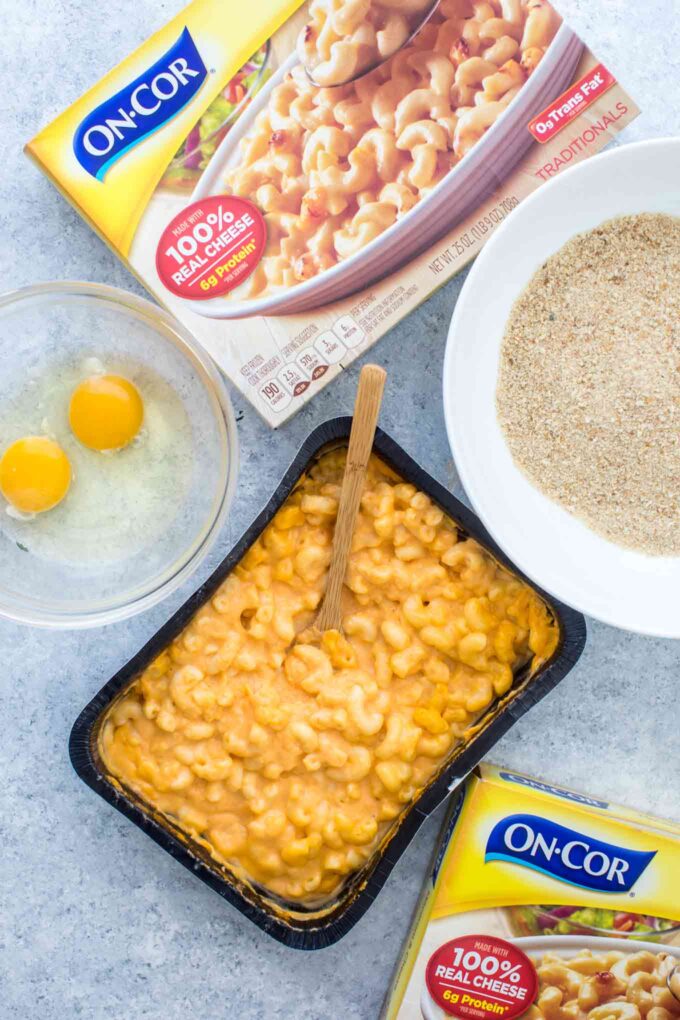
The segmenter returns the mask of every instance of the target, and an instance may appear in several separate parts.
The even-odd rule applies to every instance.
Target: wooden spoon
[[[343,479],[325,595],[311,629],[320,633],[329,630],[341,630],[341,596],[351,544],[363,490],[366,471],[371,452],[386,379],[386,371],[378,365],[367,365],[361,370],[354,410],[345,470]]]

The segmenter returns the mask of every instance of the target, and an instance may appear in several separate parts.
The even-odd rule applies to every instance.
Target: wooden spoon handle
[[[341,629],[341,595],[354,529],[363,491],[365,475],[373,444],[386,378],[386,371],[378,365],[365,365],[360,374],[346,464],[334,534],[332,554],[324,600],[315,624],[319,630]]]

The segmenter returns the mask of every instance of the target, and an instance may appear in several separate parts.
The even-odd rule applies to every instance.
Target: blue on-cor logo
[[[207,69],[186,26],[179,38],[167,52],[131,83],[93,110],[80,124],[74,136],[73,149],[78,162],[90,174],[101,181],[113,164],[129,150],[172,119],[197,93],[206,79]]]
[[[612,893],[621,893],[630,891],[655,856],[657,851],[647,852],[632,850],[605,842],[532,814],[518,814],[506,817],[495,825],[487,841],[485,861],[506,861],[539,871],[560,881],[591,890]]]

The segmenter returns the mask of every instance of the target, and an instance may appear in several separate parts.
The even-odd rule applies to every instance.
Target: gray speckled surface
[[[0,747],[2,806],[0,817],[0,1017],[39,1020],[124,1016],[129,1020],[193,1020],[200,1017],[366,1020],[375,1017],[400,946],[437,828],[435,819],[424,826],[367,916],[337,947],[312,955],[295,953],[273,943],[82,785],[68,765],[67,738],[73,719],[102,683],[134,652],[197,584],[198,576],[162,606],[130,622],[84,634],[54,634],[0,623],[2,741]],[[86,278],[138,289],[123,267],[21,154],[22,143],[179,8],[177,1],[123,0],[103,11],[90,0],[32,0],[5,11],[2,71],[3,129],[1,280],[3,289],[50,278]],[[680,820],[677,743],[680,643],[641,638],[591,622],[588,648],[575,672],[496,747],[495,760]],[[680,84],[675,0],[651,0],[633,14],[627,0],[562,0],[562,10],[638,101],[644,114],[621,138],[625,141],[679,132],[680,109],[674,100]],[[437,477],[454,488],[457,484],[444,433],[439,380],[448,320],[463,280],[454,280],[375,348],[371,356],[389,367],[390,383],[383,414],[384,426]],[[356,365],[278,433],[271,433],[238,397],[243,466],[236,506],[215,553],[199,572],[202,579],[275,487],[283,467],[314,423],[351,407],[357,372]]]

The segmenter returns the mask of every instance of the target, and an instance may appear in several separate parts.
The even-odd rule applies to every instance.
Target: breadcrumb
[[[612,542],[653,555],[680,555],[680,218],[662,214],[639,214],[610,220],[590,232],[575,236],[544,263],[513,307],[504,336],[496,401],[499,420],[515,462],[538,488]]]

